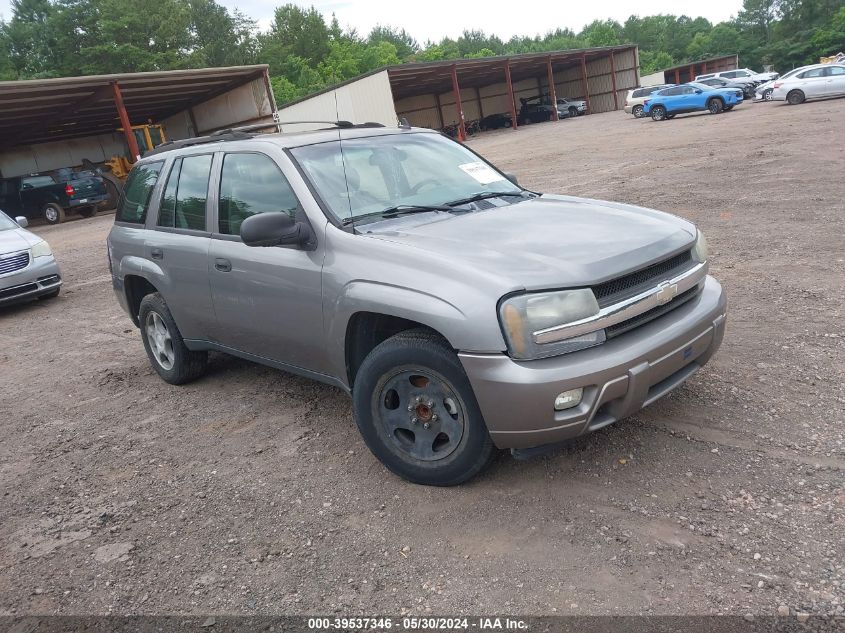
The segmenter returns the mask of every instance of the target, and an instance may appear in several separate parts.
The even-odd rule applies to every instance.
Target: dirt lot
[[[214,356],[209,376],[185,388],[167,386],[150,369],[137,332],[112,297],[104,243],[111,216],[35,229],[55,248],[67,281],[60,298],[0,311],[0,613],[484,613],[546,614],[733,613],[775,614],[779,608],[841,615],[845,598],[845,190],[844,99],[803,105],[745,104],[730,114],[685,116],[659,124],[613,113],[492,133],[470,141],[475,148],[535,189],[624,201],[679,213],[697,222],[709,237],[714,272],[730,293],[728,334],[716,359],[680,390],[635,417],[576,442],[556,455],[523,463],[504,455],[487,474],[462,488],[430,489],[407,484],[386,472],[366,450],[353,424],[350,401],[338,390],[224,356]]]

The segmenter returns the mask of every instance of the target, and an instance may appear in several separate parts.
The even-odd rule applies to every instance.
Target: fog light
[[[555,399],[554,406],[555,410],[560,411],[568,409],[577,406],[581,401],[583,393],[583,388],[577,388],[560,393]]]

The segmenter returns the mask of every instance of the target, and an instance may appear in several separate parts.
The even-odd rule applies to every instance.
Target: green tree
[[[376,25],[369,34],[367,40],[372,45],[377,45],[383,42],[391,43],[396,48],[396,56],[403,61],[408,59],[419,51],[420,47],[417,41],[403,29],[388,26]]]

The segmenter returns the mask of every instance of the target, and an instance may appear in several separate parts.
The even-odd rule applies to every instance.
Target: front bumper
[[[701,292],[696,298],[655,320],[594,348],[552,358],[519,363],[502,354],[459,354],[494,442],[499,448],[529,448],[557,442],[587,433],[629,416],[658,399],[679,385],[704,365],[721,345],[725,328],[726,298],[719,282],[708,276]],[[555,412],[553,404],[556,396],[562,392],[580,387],[584,389],[582,403],[571,409]]]
[[[5,305],[34,298],[54,291],[61,286],[62,282],[59,268],[54,258],[50,256],[31,259],[29,265],[23,269],[0,277],[0,305]]]

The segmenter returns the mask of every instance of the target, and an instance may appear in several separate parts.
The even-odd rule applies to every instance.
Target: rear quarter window
[[[125,185],[123,195],[116,213],[116,221],[140,224],[144,224],[151,195],[159,176],[163,162],[154,162],[135,167],[131,172]]]
[[[56,182],[50,175],[45,175],[43,176],[36,176],[23,178],[21,182],[22,188],[37,188],[56,184]]]

